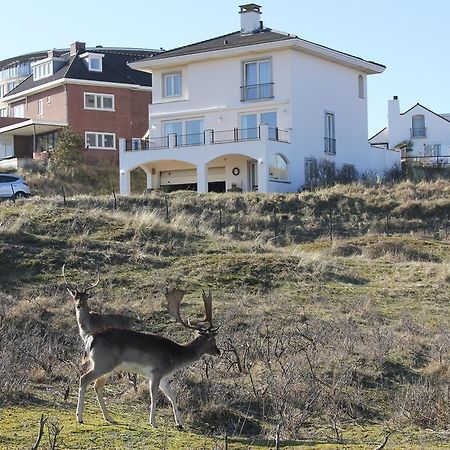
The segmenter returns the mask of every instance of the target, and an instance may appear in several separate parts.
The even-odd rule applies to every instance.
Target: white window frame
[[[112,94],[107,94],[88,92],[84,92],[84,109],[89,110],[107,111],[111,111],[114,112],[115,110],[115,96]],[[94,96],[95,99],[94,104],[95,102],[95,107],[93,107],[87,106],[87,97],[90,96]],[[111,98],[112,100],[112,108],[108,108],[103,106],[104,104],[104,99],[106,98]],[[100,103],[100,107],[96,106]]]
[[[283,183],[289,183],[290,181],[290,165],[288,159],[283,154],[279,153],[274,153],[271,157],[269,161],[269,181]],[[280,158],[285,162],[287,174],[286,179],[274,178],[270,172],[271,163],[273,158],[276,158],[274,157],[278,157]]]
[[[330,143],[333,142],[334,151],[327,151],[327,146],[325,143],[325,153],[332,155],[336,155],[336,136],[335,127],[336,129],[335,120],[335,113],[331,111],[324,111],[324,138],[329,140]]]
[[[103,132],[89,131],[85,131],[85,147],[90,149],[111,150],[116,150],[116,135],[115,133]],[[113,136],[113,141],[114,145],[113,147],[109,147],[101,146],[98,144],[101,136],[101,140],[104,144],[104,137],[106,136]],[[91,134],[95,135],[95,139],[96,143],[95,146],[88,146],[88,141],[87,136]]]
[[[101,72],[103,71],[102,66],[102,60],[103,60],[102,56],[97,56],[89,55],[88,60],[88,67],[89,71]],[[92,62],[94,61],[98,61],[99,63],[99,68],[95,68],[92,66]]]
[[[43,99],[39,99],[38,102],[37,114],[40,116],[43,116],[44,112],[44,101]]]
[[[163,74],[162,79],[163,98],[172,98],[181,97],[182,93],[183,86],[182,85],[182,73],[178,71],[179,72],[174,72]],[[175,83],[174,81],[175,77],[179,77],[180,81],[179,86],[180,84],[179,93],[175,93]],[[173,94],[168,94],[166,88],[167,83],[166,80],[170,80],[170,83]]]
[[[273,93],[273,65],[272,58],[268,57],[269,58],[254,59],[242,61],[242,87],[245,91],[245,95],[241,95],[241,101],[252,101],[265,100],[269,99],[274,98]],[[249,84],[247,77],[247,67],[251,64],[256,64],[256,75],[257,79],[255,84]],[[261,82],[260,75],[260,65],[263,63],[269,63],[269,81]],[[255,88],[255,96],[249,96],[247,90],[250,86]],[[270,86],[266,95],[265,90],[260,87],[266,84]]]

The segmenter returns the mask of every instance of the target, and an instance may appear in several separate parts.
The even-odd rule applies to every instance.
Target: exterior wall
[[[18,158],[33,158],[32,141],[32,137],[28,136],[14,136],[14,156]]]
[[[151,92],[142,90],[132,90],[128,88],[122,88],[69,84],[67,85],[68,103],[68,121],[74,131],[78,133],[84,138],[86,131],[116,133],[116,148],[118,148],[118,141],[119,137],[124,137],[128,139],[135,137],[142,137],[148,130],[148,123],[146,119],[148,116],[148,105],[151,101]],[[84,109],[84,92],[114,95],[115,111],[105,111]]]
[[[388,112],[389,148],[393,148],[398,144],[406,140],[413,142],[413,150],[405,156],[424,156],[425,145],[441,144],[441,155],[446,156],[450,156],[450,122],[420,105],[419,104],[403,114],[400,113],[399,99],[389,100],[388,107]],[[415,115],[423,115],[425,118],[426,138],[411,138],[412,118]]]
[[[4,135],[0,135],[0,160],[9,157],[13,156],[14,153],[13,138],[12,136]]]
[[[65,86],[59,86],[47,91],[28,96],[26,100],[24,109],[25,117],[39,121],[39,120],[49,122],[53,121],[60,122],[67,122],[67,114],[66,99]],[[38,115],[38,106],[39,100],[43,100],[43,115]]]
[[[368,145],[367,94],[367,76],[363,72],[291,49],[285,49],[267,52],[249,52],[240,56],[192,63],[177,67],[153,70],[153,103],[150,108],[150,130],[152,137],[164,136],[164,121],[203,118],[205,129],[228,130],[240,127],[240,115],[249,113],[276,112],[279,129],[289,130],[290,145],[283,145],[281,154],[289,163],[290,183],[268,181],[267,190],[275,192],[296,191],[305,184],[305,158],[323,159],[335,163],[336,168],[346,164],[353,164],[357,170],[384,170],[392,164],[391,155],[385,155],[381,150],[374,154]],[[240,88],[243,84],[243,62],[269,58],[272,62],[272,74],[274,98],[242,102]],[[182,73],[182,95],[177,98],[164,99],[162,86],[163,74],[176,72]],[[325,112],[332,112],[335,116],[336,155],[325,154]],[[359,85],[359,75],[364,79],[364,95],[360,98]],[[269,146],[264,158],[267,164],[274,152]],[[193,152],[201,151],[191,147],[191,161],[196,164],[197,159]],[[242,148],[244,143],[235,143],[235,148]]]

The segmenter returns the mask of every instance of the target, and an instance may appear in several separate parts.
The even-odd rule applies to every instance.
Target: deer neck
[[[207,341],[204,336],[198,336],[193,340],[188,343],[183,345],[185,351],[185,355],[186,363],[188,364],[192,362],[196,361],[206,352],[207,346]]]
[[[92,331],[91,316],[89,309],[87,306],[85,306],[80,308],[76,308],[76,314],[78,326],[81,334],[83,338]]]

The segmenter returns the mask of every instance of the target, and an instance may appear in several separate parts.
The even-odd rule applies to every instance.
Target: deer
[[[98,272],[96,282],[88,287],[82,288],[72,286],[67,282],[65,274],[65,264],[62,267],[62,273],[66,288],[75,303],[75,308],[78,327],[80,336],[85,343],[87,338],[87,337],[94,332],[110,328],[117,328],[130,329],[133,325],[133,319],[124,315],[118,314],[104,314],[96,312],[90,310],[88,301],[91,296],[90,291],[98,285],[100,281],[100,275]]]
[[[169,383],[173,375],[178,371],[196,362],[205,354],[216,356],[221,355],[215,339],[220,327],[213,327],[212,310],[212,294],[203,292],[203,299],[205,310],[205,319],[197,325],[191,325],[190,321],[185,322],[180,315],[180,304],[185,294],[183,290],[172,290],[165,293],[169,313],[175,320],[186,328],[195,331],[195,337],[187,343],[180,344],[168,338],[154,334],[149,334],[123,329],[111,329],[95,332],[88,337],[86,344],[86,352],[90,362],[89,371],[80,377],[78,402],[76,413],[76,418],[79,423],[83,424],[83,416],[85,393],[89,384],[93,382],[97,400],[105,420],[111,423],[115,423],[113,419],[108,413],[103,396],[103,391],[107,378],[112,372],[121,370],[139,374],[149,379],[150,401],[151,399],[149,423],[153,428],[157,427],[155,416],[156,410],[156,397],[159,389],[171,403],[176,427],[183,429],[183,421],[178,408],[175,395]]]

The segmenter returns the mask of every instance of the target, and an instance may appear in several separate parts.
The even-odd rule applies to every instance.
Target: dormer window
[[[38,80],[49,77],[53,75],[65,64],[65,60],[61,58],[53,57],[49,57],[44,59],[33,62],[31,65],[33,76],[33,80]]]
[[[87,66],[89,71],[100,72],[102,72],[103,69],[102,64],[102,60],[104,56],[103,54],[86,52],[88,53],[81,54],[80,56],[84,61]]]

